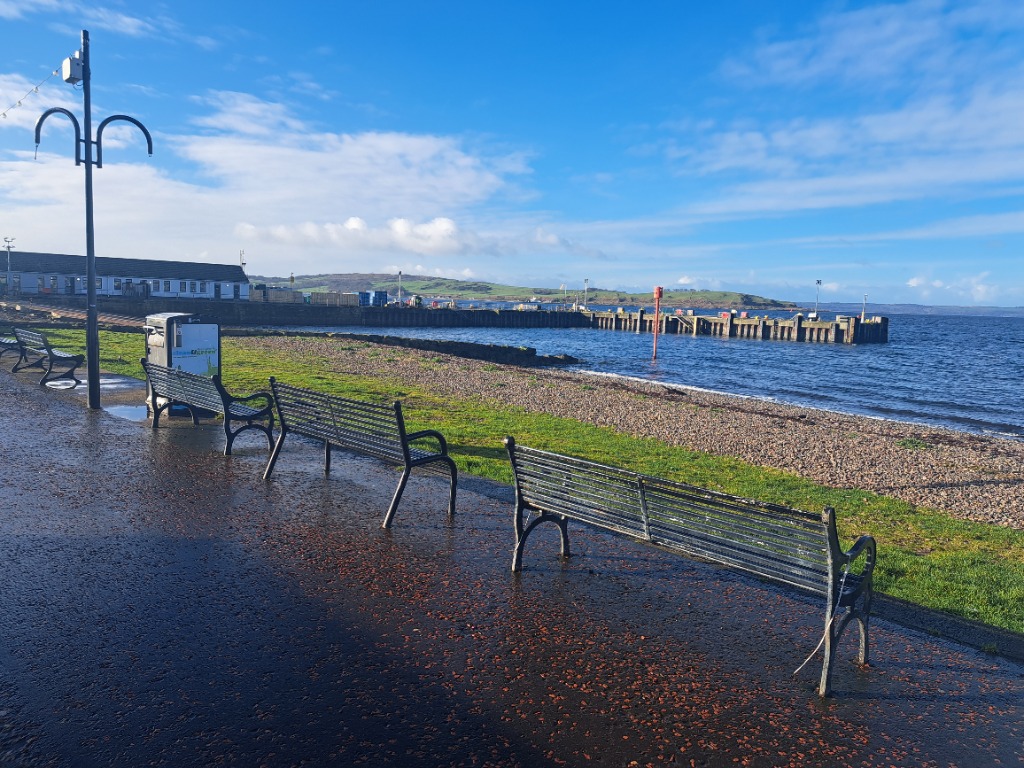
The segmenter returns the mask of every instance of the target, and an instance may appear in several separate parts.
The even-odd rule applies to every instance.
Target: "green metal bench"
[[[569,556],[568,522],[572,520],[631,537],[660,548],[745,571],[759,578],[824,597],[825,606],[824,661],[818,692],[823,697],[831,693],[831,675],[837,641],[848,623],[855,620],[860,628],[859,664],[867,665],[869,652],[868,628],[873,591],[872,576],[877,546],[872,536],[861,536],[849,551],[842,551],[837,534],[835,512],[831,507],[818,514],[734,496],[570,457],[520,446],[509,436],[505,441],[515,477],[516,500],[513,572],[520,572],[526,540],[537,526],[548,521],[560,528],[562,556]],[[849,569],[862,555],[865,560],[857,573]]]
[[[39,382],[41,385],[60,379],[71,379],[77,385],[82,382],[73,374],[84,361],[84,355],[70,353],[53,348],[43,333],[26,329],[17,328],[13,330],[20,357],[12,369],[12,373],[31,368],[43,369],[43,375]],[[54,376],[54,365],[65,369]]]
[[[341,448],[366,455],[403,468],[402,474],[390,505],[385,515],[382,527],[389,528],[412,470],[418,468],[450,476],[449,517],[454,515],[458,469],[449,456],[445,439],[438,431],[430,430],[407,433],[400,401],[389,405],[380,405],[331,395],[282,383],[271,377],[270,383],[280,419],[280,433],[264,474],[264,480],[270,477],[287,436],[291,432],[323,442],[325,447],[325,474],[330,474],[331,448]],[[433,444],[430,449],[423,446],[425,439]]]
[[[225,455],[230,455],[235,438],[243,431],[253,429],[260,431],[267,437],[269,447],[273,447],[273,429],[275,422],[273,402],[271,393],[261,392],[246,396],[234,396],[224,388],[219,375],[207,377],[154,363],[143,358],[141,362],[146,374],[153,416],[152,427],[157,429],[161,412],[175,406],[182,406],[188,410],[194,425],[198,425],[200,416],[205,412],[222,415],[226,438]],[[240,427],[233,429],[235,423],[242,423]]]

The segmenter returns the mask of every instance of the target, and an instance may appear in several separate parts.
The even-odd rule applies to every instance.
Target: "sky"
[[[170,3],[0,0],[0,235],[21,251],[85,254],[85,166],[76,166],[72,121],[60,113],[46,117],[37,149],[33,127],[47,109],[62,106],[84,123],[83,89],[62,81],[61,62],[82,48],[82,29],[89,32],[93,131],[106,116],[127,115],[147,126],[155,148],[150,158],[140,129],[120,119],[102,133],[103,166],[92,171],[96,255],[244,265],[249,275],[276,276],[363,272],[440,276],[534,287],[650,291],[656,286],[737,291],[784,300],[1024,307],[1024,4],[1017,0],[911,0],[907,2],[602,0],[477,0],[293,3],[181,0]]]

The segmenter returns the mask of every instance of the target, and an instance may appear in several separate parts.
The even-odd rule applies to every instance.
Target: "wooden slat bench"
[[[566,456],[520,446],[509,436],[505,441],[515,477],[516,500],[513,572],[520,572],[526,539],[539,524],[552,521],[560,530],[562,556],[569,556],[568,520],[578,521],[682,554],[736,568],[766,580],[822,596],[825,603],[824,660],[818,695],[829,696],[836,643],[848,623],[854,619],[860,628],[859,664],[868,664],[868,628],[872,598],[872,573],[876,557],[876,543],[872,536],[861,536],[849,551],[841,550],[833,508],[826,508],[821,515],[734,496]],[[864,561],[857,573],[849,568],[863,555]],[[535,512],[540,514],[528,522],[526,517]]]
[[[18,346],[19,358],[11,372],[15,372],[29,368],[39,368],[45,372],[39,382],[42,385],[60,379],[71,379],[77,385],[82,382],[74,375],[76,370],[84,361],[84,355],[70,353],[53,348],[43,333],[26,329],[14,328],[15,339]],[[53,375],[54,365],[65,369],[57,375]]]
[[[188,410],[194,425],[198,425],[201,411],[222,415],[226,441],[224,455],[230,455],[235,438],[245,430],[254,429],[264,433],[268,441],[268,448],[273,446],[273,430],[275,422],[273,399],[269,392],[259,392],[246,396],[234,396],[224,388],[219,375],[207,377],[157,364],[143,358],[141,362],[146,374],[153,413],[152,428],[157,429],[161,412],[173,406],[183,406]],[[236,429],[232,427],[237,423],[243,424]]]
[[[454,515],[457,483],[457,470],[454,461],[448,456],[446,439],[437,431],[429,430],[407,433],[400,401],[389,405],[380,405],[326,394],[282,383],[271,377],[270,384],[280,419],[280,433],[264,474],[264,480],[270,477],[287,436],[291,432],[324,442],[325,474],[330,474],[331,448],[341,448],[363,454],[403,468],[402,474],[390,505],[385,515],[382,527],[389,528],[413,468],[419,468],[450,475],[449,516]],[[423,440],[437,444],[435,451],[423,447]]]

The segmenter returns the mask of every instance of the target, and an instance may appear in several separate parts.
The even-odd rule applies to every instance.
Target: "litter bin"
[[[168,313],[148,315],[144,327],[146,334],[146,360],[150,362],[209,377],[220,374],[220,326],[215,323],[202,323],[197,316],[187,313]]]
[[[146,361],[208,377],[220,374],[220,326],[215,323],[203,323],[197,316],[187,313],[167,313],[147,315],[144,327],[146,338]],[[147,403],[152,408],[152,393],[147,391]],[[173,407],[171,411],[186,412],[184,407]]]

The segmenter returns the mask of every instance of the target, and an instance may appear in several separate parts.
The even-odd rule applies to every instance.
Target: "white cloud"
[[[684,275],[677,279],[677,284],[683,287],[696,290],[717,290],[721,289],[721,281],[715,278],[690,276],[691,275]]]
[[[64,0],[35,0],[30,3],[23,0],[0,0],[0,18],[12,20],[20,19],[34,13],[49,12],[66,9],[70,5]]]
[[[958,66],[965,57],[975,60],[992,54],[989,34],[998,36],[1010,29],[1024,27],[1024,7],[1015,0],[966,0],[953,4],[940,0],[914,0],[903,3],[882,3],[824,14],[800,36],[789,40],[766,41],[745,56],[728,60],[723,66],[723,73],[732,80],[750,85],[783,84],[794,86],[806,86],[823,82],[861,85],[874,89],[917,85],[927,79],[956,77]]]
[[[137,256],[137,243],[147,243],[145,255],[155,258],[188,258],[203,252],[213,262],[233,263],[244,246],[250,270],[271,274],[283,260],[298,271],[327,259],[357,271],[367,254],[409,253],[439,258],[431,270],[465,270],[465,257],[495,257],[532,246],[535,221],[517,231],[481,233],[458,222],[502,193],[510,175],[522,167],[522,157],[468,152],[458,137],[387,133],[339,134],[316,132],[281,105],[242,94],[218,93],[203,102],[213,110],[197,121],[210,135],[155,135],[155,155],[178,154],[192,166],[175,178],[146,162],[144,139],[134,126],[113,122],[104,134],[104,167],[94,173],[97,251],[112,256]],[[48,124],[38,161],[28,151],[0,165],[0,199],[7,214],[27,231],[47,232],[46,240],[30,247],[40,250],[82,251],[82,169],[75,166],[56,133],[70,128]],[[456,266],[439,263],[451,257],[464,262]],[[6,90],[20,88],[24,81],[3,84]]]

